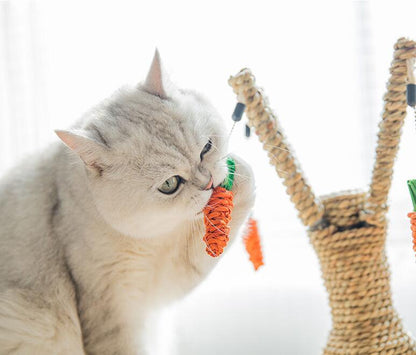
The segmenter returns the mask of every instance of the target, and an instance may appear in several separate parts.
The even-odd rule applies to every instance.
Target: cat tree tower
[[[416,354],[416,344],[403,328],[402,323],[392,304],[389,269],[385,251],[387,200],[392,178],[393,166],[397,152],[406,109],[407,60],[416,57],[416,42],[401,37],[395,45],[394,57],[390,70],[391,74],[384,99],[384,109],[379,128],[376,156],[369,192],[344,191],[320,198],[316,198],[311,188],[307,183],[276,117],[271,110],[263,93],[255,84],[255,79],[250,70],[244,69],[228,80],[237,96],[238,101],[245,104],[249,125],[253,127],[278,174],[283,180],[287,192],[299,213],[302,223],[307,226],[310,240],[319,258],[322,274],[329,297],[329,303],[331,308],[332,326],[323,354]]]

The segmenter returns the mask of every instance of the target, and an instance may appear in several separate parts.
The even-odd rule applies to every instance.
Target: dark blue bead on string
[[[415,119],[415,125],[416,123],[416,79],[414,73],[414,66],[415,62],[414,58],[410,58],[406,60],[407,68],[407,74],[408,83],[406,87],[406,98],[408,106],[412,107],[414,111]]]
[[[250,125],[249,127],[246,123],[245,128],[245,135],[248,139],[249,138],[251,134],[251,130]]]
[[[232,115],[232,120],[236,122],[239,122],[242,118],[245,108],[246,107],[245,104],[238,102],[235,107],[234,111]]]
[[[234,121],[233,125],[229,134],[229,138],[231,136],[231,132],[232,133],[236,123],[240,121],[241,121],[243,115],[246,107],[244,103],[238,102],[236,105],[234,110],[232,114],[232,120]]]
[[[407,85],[406,95],[407,99],[407,104],[411,107],[415,108],[416,104],[416,84],[410,83],[408,84]]]

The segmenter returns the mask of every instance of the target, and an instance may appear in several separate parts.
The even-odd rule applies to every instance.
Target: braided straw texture
[[[249,123],[255,130],[279,176],[283,178],[287,191],[299,212],[300,219],[309,228],[308,232],[312,244],[320,260],[322,274],[329,297],[332,320],[332,327],[324,354],[416,354],[416,345],[410,336],[404,331],[399,317],[392,304],[388,265],[385,252],[387,197],[391,182],[393,163],[397,152],[401,129],[406,111],[406,100],[405,96],[407,75],[406,60],[416,55],[416,43],[402,38],[396,44],[391,70],[391,77],[388,83],[384,111],[379,133],[375,164],[369,193],[359,192],[343,192],[316,199],[310,187],[305,180],[276,118],[271,111],[261,90],[255,86],[255,78],[247,68],[228,80],[240,102],[246,103]]]
[[[369,225],[360,221],[359,217],[364,207],[366,194],[345,192],[322,198],[325,211],[326,226],[309,230],[310,240],[319,258],[322,272],[328,294],[333,324],[324,354],[416,354],[416,348],[414,342],[404,330],[399,317],[392,305],[388,265],[385,253],[386,223],[382,226]]]
[[[400,38],[395,45],[394,57],[390,69],[390,78],[387,84],[387,92],[384,97],[384,108],[382,116],[382,120],[379,125],[379,129],[376,155],[369,195],[363,212],[361,218],[372,224],[383,224],[385,219],[385,215],[388,209],[387,204],[388,193],[391,185],[394,161],[398,151],[401,134],[401,128],[403,124],[407,106],[406,97],[406,89],[408,70],[406,60],[416,57],[416,42],[404,38]]]
[[[299,212],[299,217],[306,226],[312,226],[321,220],[323,215],[323,209],[305,179],[285,138],[281,127],[276,117],[268,105],[267,98],[263,95],[261,90],[255,86],[255,79],[249,69],[244,69],[235,76],[229,79],[229,83],[233,88],[238,97],[239,101],[246,105],[246,114],[249,120],[249,125],[255,128],[256,133],[263,144],[263,148],[267,151],[270,159],[270,163],[275,167],[277,173],[283,180],[287,192],[295,206]]]

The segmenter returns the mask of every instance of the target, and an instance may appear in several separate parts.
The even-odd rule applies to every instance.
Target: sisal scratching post
[[[304,178],[284,135],[277,119],[269,108],[267,101],[262,92],[255,84],[255,78],[248,69],[244,69],[235,76],[230,78],[229,82],[240,101],[246,105],[246,112],[250,125],[254,128],[265,150],[269,153],[270,161],[285,184],[287,192],[299,213],[302,223],[307,226],[310,240],[320,260],[322,274],[329,297],[332,320],[332,328],[323,354],[416,354],[416,346],[413,340],[404,330],[400,319],[392,304],[389,271],[385,250],[387,199],[391,183],[394,160],[396,156],[400,139],[401,129],[406,112],[406,86],[408,74],[406,63],[416,57],[416,42],[400,38],[395,46],[394,58],[390,70],[391,75],[384,98],[384,110],[379,128],[376,158],[369,193],[348,191],[334,194],[317,199]]]

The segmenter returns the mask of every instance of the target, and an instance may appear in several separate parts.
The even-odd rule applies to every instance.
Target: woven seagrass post
[[[376,158],[369,192],[341,192],[317,199],[305,179],[284,135],[277,119],[269,107],[267,100],[255,83],[255,79],[250,70],[244,69],[235,76],[230,78],[229,82],[240,101],[246,105],[246,113],[249,121],[269,155],[271,163],[287,188],[286,190],[298,211],[302,223],[307,226],[310,240],[319,258],[323,277],[329,296],[332,320],[332,328],[323,354],[416,354],[416,346],[413,340],[404,330],[400,319],[392,304],[389,270],[385,252],[387,199],[391,183],[394,160],[397,153],[403,122],[406,112],[407,59],[416,57],[416,42],[401,38],[395,45],[394,57],[390,70],[391,75],[388,83],[383,115],[379,128]]]

